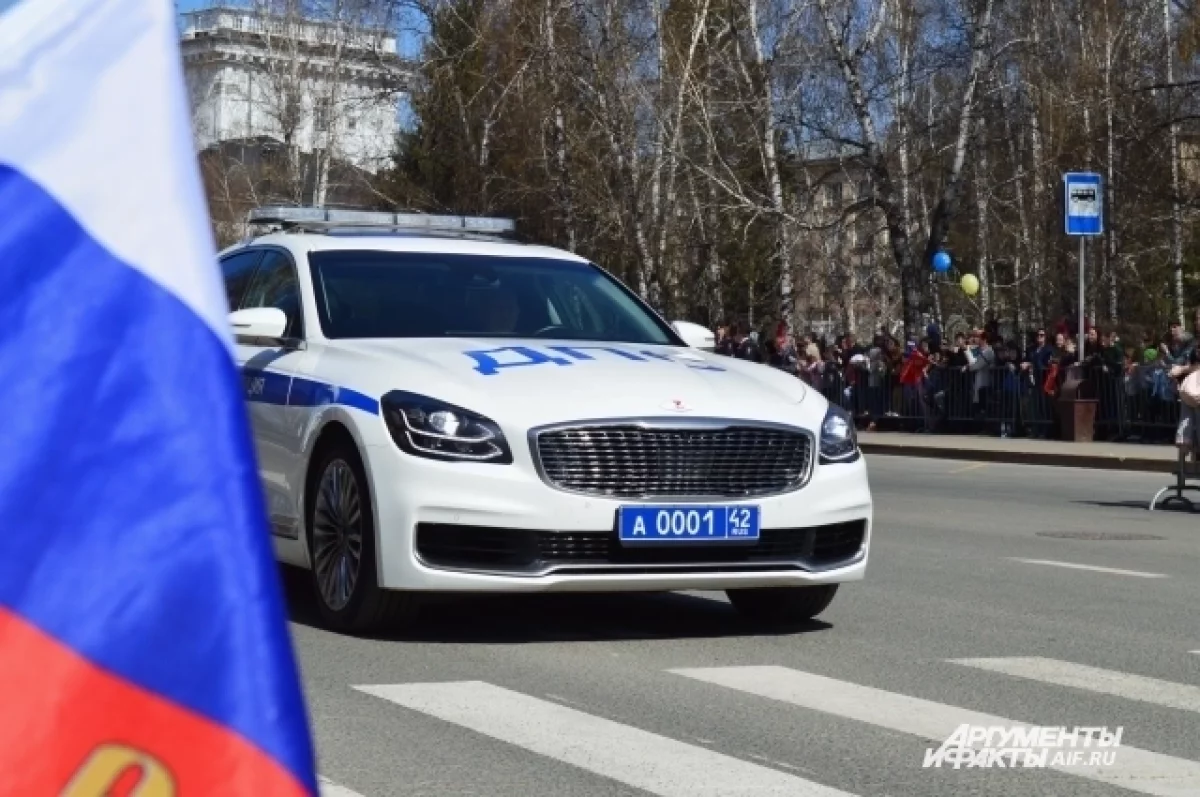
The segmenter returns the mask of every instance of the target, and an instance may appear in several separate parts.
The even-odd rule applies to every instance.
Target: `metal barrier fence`
[[[849,411],[864,427],[872,423],[878,431],[915,431],[986,435],[1060,438],[1060,396],[1063,377],[1029,365],[1011,364],[973,371],[943,366],[931,367],[915,384],[901,384],[899,373],[855,365],[845,368],[823,362],[816,368],[801,371],[800,376],[832,402]],[[1163,366],[1137,366],[1119,374],[1084,365],[1089,392],[1080,396],[1097,400],[1094,439],[1171,443],[1179,416],[1176,388]]]

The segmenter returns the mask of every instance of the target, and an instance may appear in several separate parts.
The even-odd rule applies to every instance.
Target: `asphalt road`
[[[719,594],[486,598],[431,609],[415,635],[356,640],[317,630],[306,591],[289,578],[289,596],[326,795],[333,797],[603,795],[1031,795],[1200,794],[1200,514],[1145,511],[1163,476],[1055,468],[876,457],[869,459],[877,522],[867,579],[844,588],[818,623],[765,634],[748,629]],[[961,723],[1124,727],[1114,766],[1071,769],[924,768],[923,758]],[[1136,539],[1088,539],[1113,533]]]

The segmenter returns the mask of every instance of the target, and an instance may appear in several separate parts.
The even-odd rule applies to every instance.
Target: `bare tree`
[[[864,81],[868,66],[868,56],[873,55],[892,6],[892,0],[879,0],[872,8],[870,21],[856,39],[853,34],[853,5],[836,11],[831,0],[817,0],[832,53],[842,72],[849,100],[858,124],[865,161],[875,178],[878,191],[877,200],[886,217],[892,250],[900,274],[905,326],[911,336],[919,333],[922,308],[922,265],[931,262],[934,255],[945,243],[951,223],[957,212],[963,173],[973,128],[977,86],[987,63],[995,0],[980,0],[977,9],[966,8],[965,14],[970,55],[960,96],[954,112],[957,116],[957,130],[936,203],[929,218],[929,227],[922,264],[915,263],[910,247],[902,194],[886,156]]]

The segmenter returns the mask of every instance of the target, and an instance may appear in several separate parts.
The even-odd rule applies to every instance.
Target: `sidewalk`
[[[865,453],[917,457],[1004,463],[1045,465],[1085,468],[1173,473],[1177,467],[1178,450],[1172,445],[1145,445],[1114,443],[1081,443],[1014,438],[1004,439],[984,436],[924,435],[889,432],[859,432],[860,447]]]

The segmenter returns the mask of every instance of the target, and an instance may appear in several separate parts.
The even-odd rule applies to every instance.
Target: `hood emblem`
[[[661,405],[665,409],[677,412],[689,412],[693,408],[680,399],[674,399]]]

